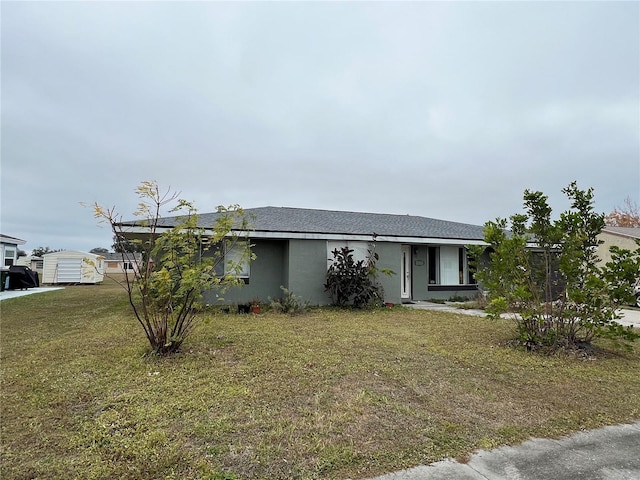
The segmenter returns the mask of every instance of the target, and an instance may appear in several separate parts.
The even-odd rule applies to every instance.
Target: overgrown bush
[[[191,203],[178,198],[178,194],[168,191],[163,194],[155,182],[145,181],[136,189],[140,201],[138,210],[134,214],[139,220],[124,223],[115,208],[105,208],[95,203],[93,207],[95,217],[109,224],[113,232],[117,250],[121,253],[123,260],[136,265],[135,270],[125,270],[125,280],[120,283],[127,292],[133,312],[155,354],[164,355],[176,352],[195,326],[197,314],[204,307],[201,303],[203,290],[216,289],[221,292],[231,285],[242,285],[236,274],[241,270],[243,262],[253,258],[246,238],[240,238],[236,231],[248,231],[248,222],[243,210],[238,206],[218,207],[218,218],[206,229],[199,226],[196,209]],[[179,214],[173,227],[163,228],[161,210],[172,204],[169,213]],[[233,248],[236,254],[233,258],[228,258],[227,252]],[[142,259],[139,265],[135,256],[137,252],[141,253]],[[143,233],[131,234],[132,227]]]
[[[310,302],[304,300],[300,297],[295,295],[285,287],[280,287],[283,292],[283,297],[276,299],[269,298],[270,302],[269,306],[274,312],[281,313],[292,315],[299,315],[305,313],[310,306]]]
[[[544,195],[540,192],[524,191],[525,214],[512,215],[509,222],[503,218],[485,224],[485,240],[490,246],[489,263],[483,266],[479,261],[483,248],[472,248],[471,252],[479,268],[476,277],[484,289],[488,290],[487,312],[494,317],[508,311],[514,314],[520,343],[531,349],[574,348],[591,342],[594,338],[602,337],[624,342],[631,342],[639,337],[631,327],[625,328],[614,320],[619,319],[618,308],[630,298],[633,279],[640,269],[640,248],[634,252],[614,250],[613,260],[601,268],[597,254],[598,236],[604,226],[604,215],[593,212],[593,190],[581,191],[574,182],[563,190],[571,202],[570,210],[563,212],[558,220],[551,221],[551,210]]]

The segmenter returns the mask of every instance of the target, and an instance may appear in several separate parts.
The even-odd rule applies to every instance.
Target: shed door
[[[55,279],[56,283],[79,283],[81,280],[81,272],[82,258],[59,258],[57,264]]]

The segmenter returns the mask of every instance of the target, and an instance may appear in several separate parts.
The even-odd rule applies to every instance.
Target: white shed
[[[41,283],[46,284],[93,284],[102,282],[104,277],[104,259],[102,256],[90,253],[75,251],[61,251],[50,253],[43,255],[43,269]]]

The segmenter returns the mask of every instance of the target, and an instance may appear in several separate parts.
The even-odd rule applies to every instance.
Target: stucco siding
[[[615,246],[632,251],[636,250],[638,247],[633,238],[619,235],[607,232],[603,232],[597,237],[604,242],[597,247],[597,255],[601,260],[601,264],[603,265],[611,261],[611,255],[609,251],[610,247]]]
[[[397,243],[383,242],[377,242],[375,245],[375,251],[379,257],[377,264],[378,270],[390,270],[393,272],[391,275],[379,274],[378,279],[384,290],[384,301],[398,304],[401,300],[400,282],[401,268],[401,244]]]
[[[327,242],[324,240],[289,240],[288,269],[288,278],[287,287],[297,296],[316,305],[324,305],[330,303],[329,297],[324,290],[324,284],[326,279],[327,265]]]
[[[250,276],[248,284],[238,287],[229,288],[226,292],[220,293],[215,290],[205,293],[204,298],[205,302],[213,305],[218,304],[230,305],[235,304],[246,304],[255,299],[265,304],[270,297],[275,298],[280,297],[282,293],[280,286],[285,286],[283,267],[287,241],[273,240],[250,240],[253,245],[252,250],[256,257],[250,266]]]

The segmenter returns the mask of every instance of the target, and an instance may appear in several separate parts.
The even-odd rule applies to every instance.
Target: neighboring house
[[[42,257],[36,256],[25,256],[23,257],[19,257],[16,263],[17,265],[26,266],[40,275],[41,278],[43,270],[43,261]]]
[[[104,253],[100,255],[104,258],[104,274],[107,275],[117,274],[132,273],[138,269],[142,261],[142,257],[140,253],[130,254],[125,254],[124,259],[122,254],[118,253]]]
[[[634,227],[620,227],[606,226],[597,238],[603,242],[598,246],[597,253],[603,265],[611,260],[611,255],[609,251],[611,246],[615,246],[632,251],[636,250],[639,247],[635,240],[640,240],[640,228]]]
[[[5,267],[17,264],[18,254],[18,246],[23,245],[27,242],[26,241],[15,237],[12,237],[8,235],[0,234],[0,266]]]
[[[265,300],[282,296],[281,286],[314,304],[328,304],[331,300],[323,288],[333,249],[343,246],[352,247],[356,259],[365,258],[375,233],[375,249],[379,256],[378,268],[394,270],[392,276],[380,275],[379,280],[383,287],[386,301],[396,303],[428,299],[445,299],[462,296],[471,297],[476,296],[477,288],[468,264],[466,245],[485,245],[482,226],[472,225],[409,215],[380,214],[278,207],[263,207],[244,210],[250,216],[253,229],[246,233],[257,259],[244,266],[241,276],[246,285],[232,288],[223,295],[225,304],[246,303],[256,298]],[[134,221],[121,223],[127,237],[138,238],[149,231]],[[198,223],[203,228],[213,225],[218,214],[199,214]],[[161,218],[159,231],[176,225],[177,217]],[[205,300],[212,304],[220,302],[214,291],[205,295]]]
[[[41,283],[46,284],[93,284],[102,282],[104,274],[104,258],[100,255],[85,252],[73,251],[61,251],[49,253],[43,255],[43,270]]]

